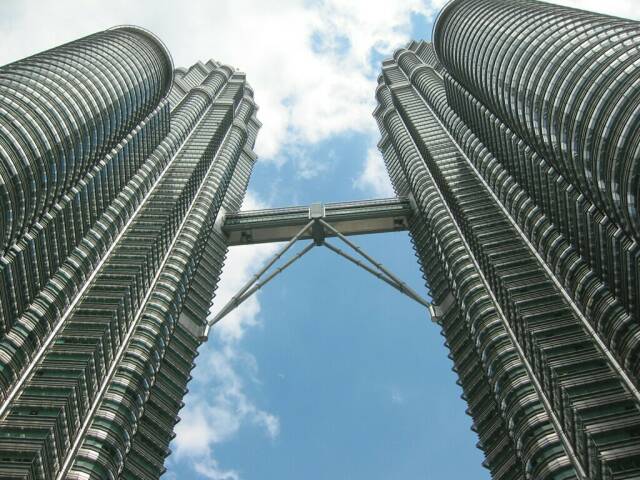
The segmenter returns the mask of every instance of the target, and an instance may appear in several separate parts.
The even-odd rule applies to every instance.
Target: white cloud
[[[391,389],[391,402],[395,405],[404,405],[406,400],[404,394],[398,389],[394,387],[394,388]]]
[[[212,57],[231,64],[245,71],[256,92],[256,98],[261,108],[259,115],[264,124],[255,149],[263,160],[285,163],[292,152],[285,147],[314,143],[344,132],[362,132],[378,136],[370,114],[374,104],[375,78],[378,68],[370,64],[373,50],[386,56],[409,39],[411,14],[432,16],[445,0],[353,0],[322,0],[315,2],[300,0],[281,0],[274,2],[255,0],[230,0],[181,2],[169,0],[139,0],[132,9],[129,0],[113,0],[107,3],[99,0],[59,0],[55,2],[43,2],[39,0],[0,1],[0,29],[4,45],[0,52],[0,64],[5,63],[110,26],[127,23],[139,24],[155,32],[167,43],[177,65],[185,66]],[[636,0],[555,0],[555,3],[640,19],[640,8]],[[318,174],[323,167],[312,170],[303,162],[298,165],[302,176]]]
[[[388,176],[384,162],[381,154],[374,145],[368,151],[363,173],[354,181],[354,186],[361,190],[371,192],[375,195],[381,197],[392,197],[394,192]]]
[[[230,249],[226,262],[219,289],[216,293],[214,313],[216,312],[230,300],[250,278],[265,259],[275,252],[277,245],[271,244],[264,245],[238,246]],[[213,330],[226,344],[241,340],[247,328],[257,325],[260,308],[258,297],[254,295],[225,317],[217,324]]]
[[[247,72],[249,80],[255,88],[263,129],[258,138],[257,151],[263,159],[284,163],[283,149],[286,145],[313,143],[347,131],[376,133],[371,114],[377,67],[371,66],[371,55],[374,49],[385,56],[409,40],[411,14],[433,15],[445,0],[322,0],[315,2],[300,0],[280,0],[276,3],[257,0],[230,0],[181,2],[168,0],[138,0],[133,9],[129,0],[113,0],[107,3],[99,0],[59,0],[55,2],[43,2],[39,0],[0,1],[0,30],[3,40],[0,60],[2,64],[110,26],[126,23],[139,24],[155,32],[166,42],[174,57],[176,65],[186,65],[212,57],[231,64]],[[640,8],[636,0],[555,0],[556,3],[640,19]]]
[[[305,0],[281,0],[275,3],[256,0],[231,0],[179,2],[175,1],[139,0],[133,9],[127,0],[112,0],[107,8],[102,1],[59,0],[55,2],[24,0],[0,2],[0,29],[4,46],[0,53],[0,64],[13,60],[113,25],[131,23],[140,25],[158,34],[169,47],[177,66],[186,66],[213,57],[245,71],[254,89],[263,126],[255,147],[262,160],[281,164],[291,160],[299,178],[309,179],[327,172],[331,160],[321,163],[309,160],[308,146],[344,132],[364,133],[373,137],[379,135],[371,114],[375,104],[374,94],[378,69],[371,61],[373,53],[388,55],[408,41],[411,33],[411,14],[432,16],[441,0],[359,0],[355,1],[325,0],[311,3]],[[377,193],[383,181],[379,179],[372,187]],[[366,188],[371,177],[365,177],[359,185]],[[256,301],[250,301],[246,308],[257,308]],[[361,162],[365,159],[341,159]],[[26,31],[30,41],[25,42]]]
[[[135,23],[156,32],[167,44],[177,64],[185,66],[213,57],[245,71],[255,90],[263,127],[256,148],[261,158],[282,162],[283,146],[318,142],[342,131],[373,132],[376,127],[370,116],[373,106],[376,69],[371,67],[372,49],[387,55],[410,38],[410,14],[433,14],[427,0],[361,0],[353,1],[325,0],[313,3],[303,0],[280,0],[276,3],[257,0],[231,0],[179,2],[175,1],[142,0],[135,3],[135,9],[128,0],[112,0],[108,5],[101,1],[59,0],[55,2],[43,2],[36,0],[0,1],[0,13],[3,42],[0,63],[4,63],[98,30],[125,23]]]
[[[204,477],[213,480],[240,480],[240,477],[236,471],[232,470],[221,470],[216,459],[208,458],[197,462],[194,465],[195,471]]]
[[[194,466],[197,472],[209,478],[234,480],[240,478],[238,472],[231,470],[222,470],[215,456],[215,450],[218,445],[233,438],[243,426],[253,426],[263,431],[268,438],[273,439],[278,437],[280,430],[280,422],[276,416],[257,407],[245,391],[245,377],[252,378],[255,374],[247,374],[243,371],[247,368],[254,368],[255,362],[249,355],[241,351],[236,343],[215,342],[216,349],[206,349],[200,359],[191,388],[194,393],[190,395],[186,407],[180,412],[181,422],[176,425],[175,454],[175,461],[183,461]],[[244,359],[248,355],[251,359],[248,366]]]

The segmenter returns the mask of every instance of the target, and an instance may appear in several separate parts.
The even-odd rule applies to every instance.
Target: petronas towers
[[[255,160],[252,149],[259,126],[252,91],[241,72],[212,61],[174,72],[170,55],[156,37],[138,28],[126,27],[102,32],[1,68],[0,73],[0,194],[2,198],[0,306],[2,325],[0,340],[0,478],[157,478],[161,473],[198,346],[204,339],[206,318],[226,251],[225,240],[214,224],[220,209],[238,210]]]
[[[379,105],[375,113],[383,136],[380,146],[398,195],[413,195],[417,206],[410,230],[438,311],[437,320],[441,325],[489,468],[496,479],[640,479],[640,340],[638,219],[640,120],[640,29],[638,23],[527,0],[469,0],[449,2],[435,22],[433,44],[413,43],[384,62],[377,92]]]
[[[379,146],[396,192],[412,210],[406,221],[430,291],[432,317],[441,327],[488,468],[495,479],[602,480],[640,479],[640,51],[640,23],[529,0],[452,0],[437,17],[432,43],[412,42],[382,63],[375,114],[382,136]],[[256,157],[252,150],[260,126],[251,88],[242,72],[213,61],[175,70],[166,47],[152,34],[136,27],[119,27],[84,38],[0,68],[0,479],[155,479],[160,477],[199,345],[206,339],[208,313],[230,240],[223,221],[239,210]]]

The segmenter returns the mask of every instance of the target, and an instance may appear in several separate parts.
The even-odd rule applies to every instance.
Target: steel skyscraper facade
[[[379,105],[374,113],[383,136],[379,145],[398,195],[412,195],[416,206],[410,229],[453,361],[490,471],[495,479],[640,479],[640,314],[638,306],[640,279],[638,196],[640,183],[640,26],[637,22],[526,0],[453,0],[441,11],[434,28],[433,43],[412,43],[384,62],[377,92]]]
[[[206,335],[206,318],[226,252],[226,243],[215,221],[221,210],[238,211],[256,158],[252,150],[259,127],[252,91],[242,73],[213,61],[174,71],[170,54],[157,38],[140,28],[124,26],[102,32],[0,68],[0,242],[0,478],[159,478],[197,349]]]

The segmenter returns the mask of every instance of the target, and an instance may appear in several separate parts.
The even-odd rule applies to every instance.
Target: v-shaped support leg
[[[351,241],[334,227],[323,219],[321,213],[310,212],[311,220],[281,249],[268,261],[266,265],[245,284],[240,290],[208,323],[209,327],[215,324],[232,311],[265,285],[316,246],[325,246],[330,250],[375,276],[413,300],[428,308],[433,319],[434,313],[432,304],[422,297],[381,264],[375,260],[360,247]],[[313,241],[272,273],[266,276],[264,280],[260,280],[267,272],[301,237],[311,229],[313,233]],[[361,261],[325,240],[327,236],[336,236],[361,256],[366,262]]]
[[[412,289],[404,282],[384,267],[382,263],[378,262],[370,256],[360,247],[351,241],[331,225],[324,220],[320,219],[319,221],[322,225],[359,254],[369,262],[375,269],[370,267],[336,247],[330,244],[325,239],[324,245],[331,250],[372,274],[382,280],[410,298],[428,308],[432,305]]]
[[[300,252],[273,273],[265,278],[263,281],[259,281],[262,276],[298,241],[300,237],[308,231],[314,225],[314,220],[312,220],[307,224],[281,249],[275,254],[259,272],[255,274],[225,306],[211,319],[207,322],[210,327],[236,308],[254,293],[308,252],[315,244],[311,243]]]

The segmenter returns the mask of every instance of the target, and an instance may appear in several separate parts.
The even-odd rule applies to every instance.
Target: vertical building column
[[[440,317],[452,355],[470,405],[470,410],[487,456],[487,465],[498,478],[519,478],[527,465],[538,474],[541,470],[532,466],[553,460],[555,474],[574,472],[568,457],[563,453],[560,439],[551,422],[548,409],[538,397],[514,338],[508,332],[509,326],[495,303],[469,248],[440,190],[440,179],[433,177],[400,116],[391,103],[392,96],[388,90],[385,94],[379,94],[383,108],[378,111],[378,117],[383,120],[384,130],[391,140],[403,173],[401,182],[406,182],[415,198],[418,212],[411,226],[412,237],[420,258],[425,262],[425,272],[434,292]],[[432,137],[441,139],[432,143],[433,150],[442,152],[442,162],[447,157],[447,143],[432,125]],[[536,429],[545,437],[549,451],[533,440],[523,441]],[[518,442],[524,442],[521,449],[515,448]],[[444,286],[439,271],[445,276]],[[496,388],[500,395],[495,397]]]
[[[543,179],[521,187],[506,168],[528,170],[499,148],[506,144],[498,127],[492,130],[499,155],[494,156],[475,133],[500,124],[499,112],[491,120],[472,107],[474,98],[463,88],[447,89],[447,83],[460,65],[441,63],[430,54],[431,47],[413,43],[384,62],[378,89],[379,108],[375,111],[383,136],[383,155],[397,189],[409,190],[416,200],[417,212],[411,231],[438,306],[436,310],[487,457],[486,462],[495,478],[513,478],[519,467],[525,478],[546,479],[569,478],[602,479],[639,473],[640,443],[634,439],[640,430],[640,398],[637,387],[637,327],[614,295],[620,291],[598,280],[546,216],[544,208],[554,208],[538,195]],[[501,424],[478,421],[479,404],[486,410],[492,403],[503,422],[504,434],[495,435]],[[498,16],[527,5],[548,8],[536,2],[493,2],[483,3],[504,5]],[[465,30],[478,16],[460,15],[459,33],[475,38],[477,32]],[[480,97],[494,94],[483,83],[473,95]],[[468,375],[474,365],[482,364],[484,376]],[[484,43],[478,55],[492,55],[491,45]],[[473,79],[482,78],[485,70],[478,69],[469,74]],[[465,47],[459,46],[461,55],[450,61],[465,61]],[[437,205],[446,213],[438,217],[432,213]],[[469,8],[484,2],[472,0],[463,4]],[[457,42],[445,29],[441,38]],[[607,262],[612,271],[621,268],[614,262]],[[618,270],[609,278],[621,278]]]
[[[142,417],[147,408],[155,412],[159,406],[166,413],[173,412],[174,417],[181,406],[180,399],[186,392],[187,373],[190,369],[189,355],[195,356],[195,350],[203,338],[205,321],[226,251],[224,237],[215,228],[215,221],[221,207],[237,208],[242,199],[254,159],[244,151],[254,143],[247,137],[247,127],[255,109],[251,95],[244,95],[244,78],[233,75],[214,104],[213,117],[217,106],[236,106],[233,120],[201,186],[182,229],[176,233],[176,240],[163,269],[126,347],[106,393],[98,405],[73,461],[69,477],[74,478],[97,478],[114,477],[122,472],[125,457],[133,456],[128,464],[138,478],[156,478],[161,473],[163,456],[156,453],[166,451],[176,419],[157,427],[166,434],[153,438],[145,437],[150,419]],[[194,142],[199,143],[207,137],[216,138],[214,132],[208,132],[205,124],[203,131],[195,134]],[[137,453],[150,443],[155,454],[141,458]],[[181,351],[182,369],[176,369],[171,361]],[[130,438],[137,438],[135,451]]]

